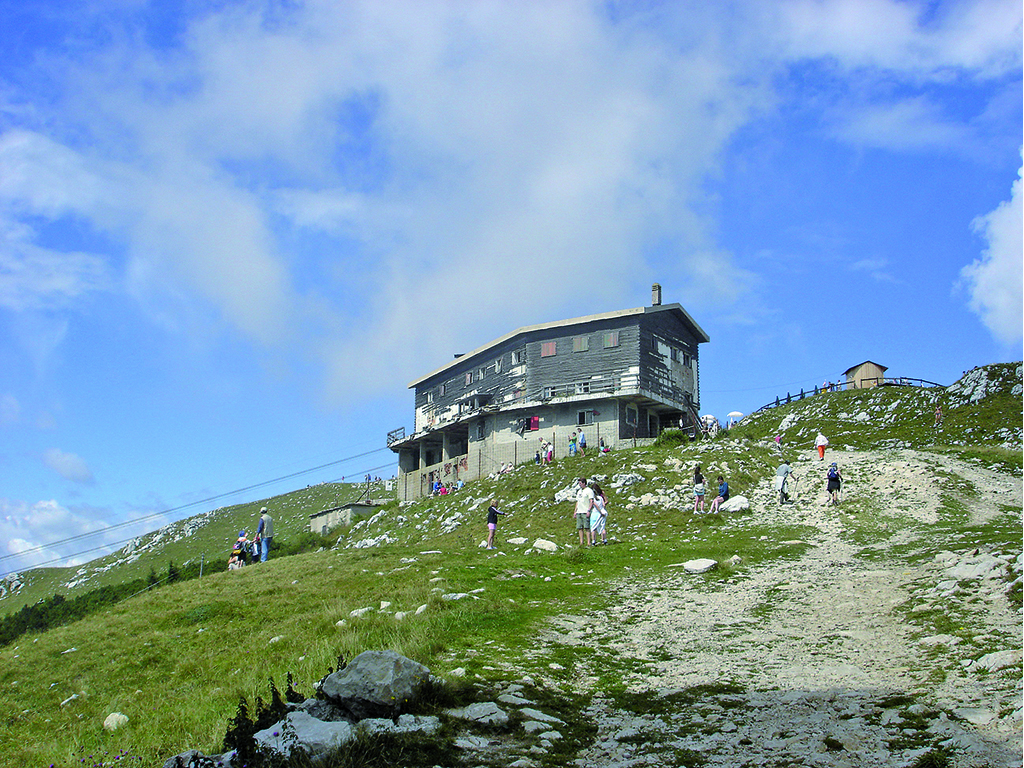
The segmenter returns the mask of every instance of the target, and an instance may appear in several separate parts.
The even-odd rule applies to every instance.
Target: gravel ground
[[[599,725],[598,742],[577,760],[583,766],[687,765],[698,752],[713,766],[909,766],[936,743],[944,745],[956,766],[1021,766],[1021,612],[1006,599],[1005,566],[973,579],[951,578],[951,570],[996,555],[1019,573],[1022,551],[978,553],[969,537],[934,533],[917,523],[936,523],[940,514],[940,483],[953,477],[980,490],[977,500],[966,503],[973,523],[984,523],[1011,510],[1020,524],[1021,479],[960,460],[906,450],[896,452],[842,451],[826,458],[838,461],[854,497],[878,499],[877,526],[889,536],[886,544],[865,547],[825,502],[824,484],[808,480],[824,476],[823,464],[805,460],[794,467],[804,477],[795,503],[780,508],[767,481],[750,494],[750,515],[763,522],[798,523],[815,529],[803,554],[738,571],[742,577],[710,582],[676,568],[654,581],[625,580],[612,587],[614,609],[558,618],[545,642],[600,648],[626,664],[626,683],[632,691],[657,691],[670,702],[695,686],[707,686],[703,698],[653,713],[621,710],[601,694],[591,669],[574,670],[577,689],[595,694],[591,713]],[[914,606],[920,611],[942,611],[972,631],[931,635],[927,624],[907,620],[905,611]],[[888,558],[884,552],[894,543],[927,556],[918,558]]]

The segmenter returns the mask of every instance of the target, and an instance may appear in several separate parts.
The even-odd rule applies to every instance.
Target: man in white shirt
[[[588,486],[585,478],[579,478],[574,514],[581,547],[586,545],[589,540],[590,522],[590,515],[595,499],[594,493]]]

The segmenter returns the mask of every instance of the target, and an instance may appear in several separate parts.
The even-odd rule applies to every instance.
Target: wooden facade
[[[610,449],[627,440],[656,437],[663,428],[687,426],[699,408],[699,344],[709,341],[708,336],[679,304],[657,305],[520,328],[456,359],[409,384],[415,393],[415,425],[413,434],[390,444],[399,457],[398,498],[406,500],[428,494],[434,479],[446,483],[483,477],[505,464],[534,460],[542,438],[552,442],[560,456],[566,453],[570,433],[584,429],[590,450],[597,450],[602,439]]]
[[[847,382],[847,388],[867,388],[877,386],[885,382],[885,372],[887,368],[871,361],[867,361],[852,367],[844,372]]]

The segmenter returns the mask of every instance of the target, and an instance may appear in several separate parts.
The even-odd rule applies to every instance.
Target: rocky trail
[[[624,579],[612,587],[612,609],[557,617],[543,642],[548,650],[563,644],[595,651],[572,671],[575,689],[595,694],[589,715],[600,725],[596,743],[577,759],[580,766],[685,765],[697,753],[710,765],[908,766],[939,742],[958,766],[1021,766],[1021,613],[1006,597],[1006,573],[1021,576],[1021,551],[979,551],[969,537],[941,525],[943,494],[966,497],[972,487],[986,490],[965,506],[973,525],[1011,514],[1020,525],[1021,479],[958,459],[906,450],[838,452],[823,464],[806,460],[793,466],[800,478],[796,502],[780,507],[768,480],[748,494],[752,514],[778,524],[807,526],[815,532],[793,546],[803,554],[752,566],[726,581],[711,581],[675,569],[655,581]],[[867,537],[825,501],[823,465],[837,459],[845,477],[844,504],[871,504],[875,532]],[[655,691],[667,706],[623,709],[601,694],[595,673],[603,663],[620,665],[629,691]],[[936,631],[936,617],[954,630]]]

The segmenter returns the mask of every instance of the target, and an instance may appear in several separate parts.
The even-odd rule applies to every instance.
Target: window
[[[478,381],[483,380],[483,379],[485,375],[485,368],[479,368],[477,372],[477,379]]]
[[[553,388],[549,386],[543,387],[543,393],[542,395],[543,399],[550,399],[553,395]]]
[[[626,424],[630,426],[637,426],[638,420],[638,408],[634,405],[626,405]]]
[[[590,390],[590,381],[586,382],[579,382],[574,385],[575,390],[575,394],[589,394]]]
[[[678,362],[680,358],[680,350],[674,347],[670,347],[670,359],[675,362]]]
[[[502,370],[502,358],[497,358],[494,365],[495,371],[496,373],[500,373]]]
[[[473,375],[472,372],[467,372],[465,375],[465,385],[469,387],[472,383],[473,378],[472,380]]]
[[[426,394],[426,400],[428,404],[433,403],[434,401],[434,394],[433,390],[429,390]]]
[[[573,337],[573,352],[586,352],[589,348],[589,337],[587,336]]]
[[[547,357],[556,355],[556,341],[551,341],[542,343],[541,348],[541,357]]]
[[[524,361],[524,352],[521,350],[517,350],[512,352],[512,365],[521,365]]]
[[[440,385],[440,394],[442,397],[446,395],[448,390],[448,384],[447,382]]]
[[[610,331],[603,334],[603,345],[605,349],[619,346],[619,331]]]
[[[683,358],[683,365],[686,367],[691,367],[691,362],[692,360],[690,355],[684,353]]]
[[[477,421],[476,430],[476,436],[478,440],[484,439],[484,424],[483,420]]]
[[[583,410],[578,412],[577,421],[577,425],[588,425],[594,423],[594,412],[591,410]]]

